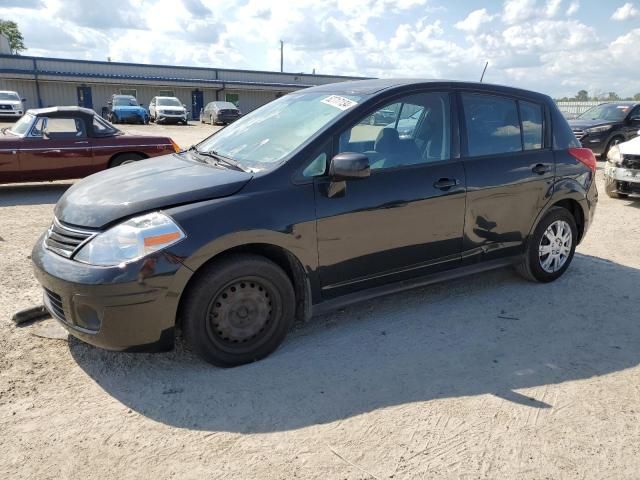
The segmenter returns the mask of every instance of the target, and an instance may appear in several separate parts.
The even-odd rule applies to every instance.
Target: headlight
[[[79,252],[74,256],[75,260],[84,263],[101,266],[113,266],[136,260],[154,252],[164,249],[180,241],[186,236],[179,226],[168,216],[159,212],[155,212],[136,217],[126,221],[96,236],[81,248]]]
[[[619,165],[622,161],[622,157],[623,157],[618,146],[616,145],[609,149],[609,151],[607,157],[608,161],[616,165]]]
[[[595,133],[601,133],[611,129],[612,128],[610,125],[606,125],[604,126],[600,126],[586,129],[585,131],[592,134]]]

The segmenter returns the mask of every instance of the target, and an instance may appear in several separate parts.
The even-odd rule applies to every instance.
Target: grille
[[[52,314],[62,320],[66,322],[66,319],[63,307],[63,302],[61,297],[57,294],[47,289],[44,288],[46,305],[49,309]]]
[[[48,231],[44,241],[46,248],[66,258],[70,258],[81,245],[97,234],[95,231],[84,230],[70,227],[63,224],[55,218]]]
[[[586,134],[586,133],[584,130],[580,129],[573,129],[573,132],[577,140],[581,140]]]
[[[0,104],[0,109],[5,110],[11,110],[13,109],[11,105],[2,104],[1,106]]]

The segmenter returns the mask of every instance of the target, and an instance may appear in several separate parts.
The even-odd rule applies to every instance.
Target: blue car
[[[128,95],[113,95],[112,99],[109,103],[110,110],[108,120],[113,123],[134,123],[147,124],[149,121],[149,115],[147,111],[144,107],[140,106],[135,97]]]

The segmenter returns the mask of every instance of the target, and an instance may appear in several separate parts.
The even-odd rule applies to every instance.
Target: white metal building
[[[286,93],[310,86],[363,78],[353,77],[209,68],[153,65],[49,58],[0,54],[0,90],[14,90],[27,99],[26,108],[69,105],[85,106],[101,113],[113,93],[134,95],[145,108],[154,96],[177,96],[191,112],[192,118],[198,118],[201,108],[211,101],[224,100],[236,103],[244,114]]]

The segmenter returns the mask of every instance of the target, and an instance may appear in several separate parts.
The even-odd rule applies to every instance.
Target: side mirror
[[[347,152],[337,154],[331,160],[329,170],[329,176],[336,181],[353,180],[366,178],[370,176],[370,169],[369,160],[367,156],[361,153]]]
[[[630,118],[630,122],[633,124],[640,124],[640,115],[637,115]]]
[[[21,98],[21,102],[24,103],[28,100],[25,98]]]
[[[112,106],[113,105],[113,101],[112,103],[111,101],[107,103],[108,106]]]
[[[185,108],[186,110],[187,106],[186,104],[181,105],[184,107],[182,108]]]

